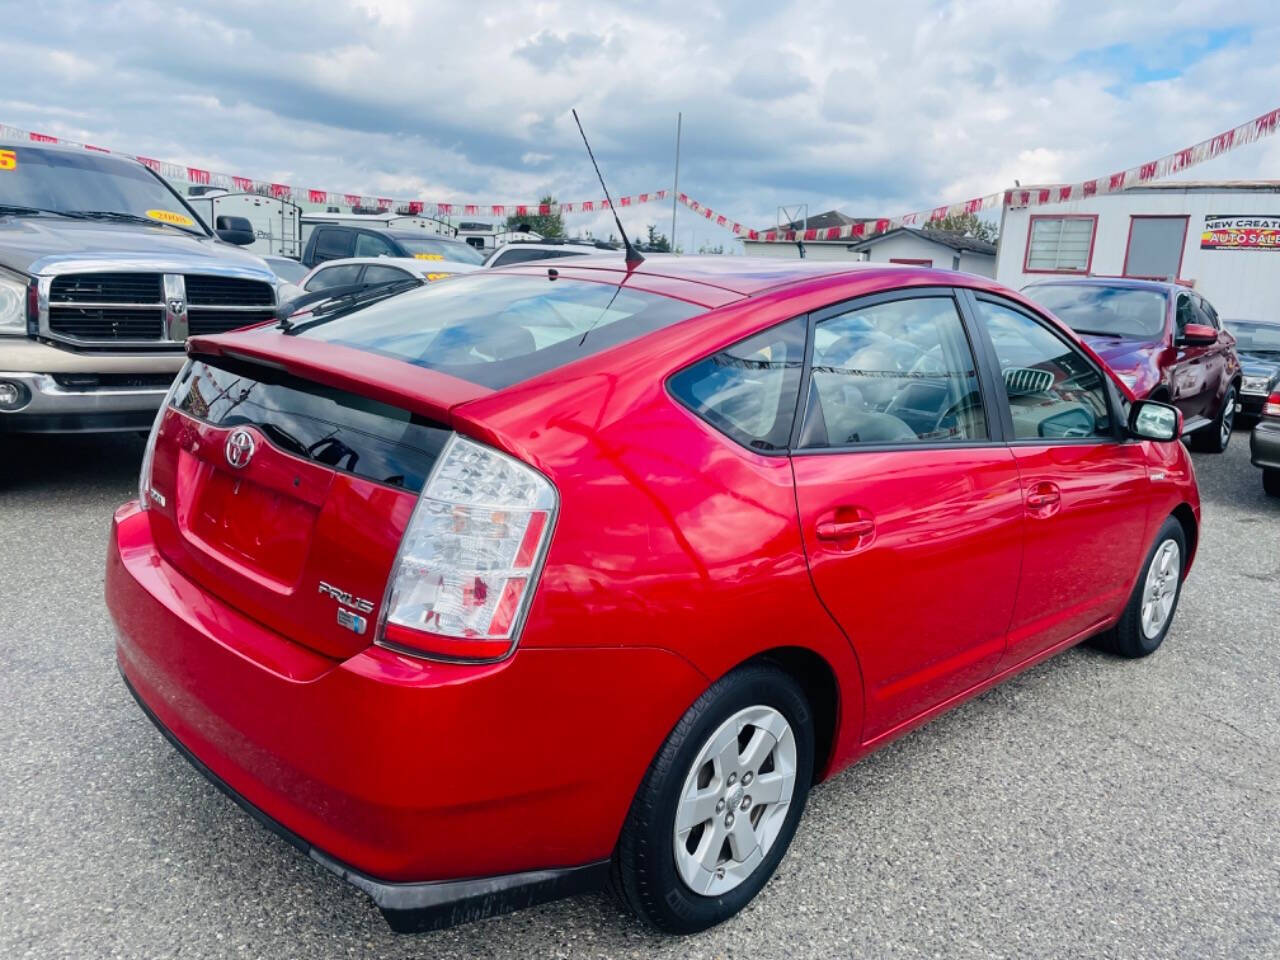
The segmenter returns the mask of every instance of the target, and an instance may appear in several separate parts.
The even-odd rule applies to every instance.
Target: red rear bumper
[[[106,597],[118,630],[117,658],[126,680],[158,725],[226,788],[293,836],[387,907],[374,887],[479,878],[596,864],[609,857],[635,789],[666,734],[707,683],[684,659],[657,649],[523,649],[500,665],[468,666],[425,662],[372,646],[344,662],[324,658],[242,616],[179,575],[154,550],[147,515],[130,503],[116,512],[107,563]]]

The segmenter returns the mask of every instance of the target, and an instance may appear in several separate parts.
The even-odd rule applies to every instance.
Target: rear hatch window
[[[497,390],[704,312],[705,307],[624,286],[540,275],[474,274],[408,292],[357,311],[326,316],[294,325],[290,333],[381,354]]]
[[[390,405],[296,378],[278,369],[221,358],[195,358],[187,367],[157,436],[150,486],[159,493],[148,510],[158,550],[171,564],[204,589],[292,640],[335,658],[349,657],[371,643],[390,568],[420,491],[451,431]]]

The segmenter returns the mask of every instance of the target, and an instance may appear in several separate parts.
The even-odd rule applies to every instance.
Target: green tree
[[[527,225],[530,230],[546,238],[557,239],[565,237],[563,218],[559,212],[544,215],[531,211],[527,216],[514,215],[508,216],[505,223],[507,229],[511,231],[523,225]],[[539,205],[553,204],[558,203],[553,196],[547,195],[540,198]]]
[[[635,245],[640,249],[651,252],[671,252],[671,246],[667,237],[658,231],[654,225],[650,224],[646,229],[646,238],[636,238]]]
[[[996,225],[970,212],[951,216],[924,224],[924,228],[958,233],[991,243],[996,243],[998,238],[998,229]]]
[[[699,247],[698,254],[712,254],[721,255],[725,253],[725,249],[723,244],[712,244],[708,242],[703,242]]]

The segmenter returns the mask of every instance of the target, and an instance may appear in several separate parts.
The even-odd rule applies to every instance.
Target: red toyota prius
[[[355,309],[341,301],[277,325],[188,341],[189,359],[156,420],[142,467],[139,498],[116,511],[105,580],[123,678],[145,712],[188,759],[263,822],[370,895],[395,929],[421,931],[608,884],[641,919],[668,932],[695,932],[735,914],[767,883],[792,839],[811,787],[880,745],[1053,653],[1090,638],[1126,658],[1151,654],[1166,637],[1198,540],[1199,499],[1176,408],[1134,399],[1070,331],[1023,297],[979,277],[930,269],[719,258],[653,258],[635,268],[597,257],[467,275]]]

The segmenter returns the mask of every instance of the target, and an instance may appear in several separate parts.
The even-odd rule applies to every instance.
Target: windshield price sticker
[[[4,171],[16,169],[17,165],[17,156],[14,150],[0,150],[0,171]]]
[[[439,254],[423,253],[414,254],[414,258],[420,260],[441,261],[445,259],[443,255]]]
[[[194,220],[189,216],[179,213],[171,211],[159,209],[146,210],[146,216],[151,219],[164,223],[179,226],[194,226]]]

